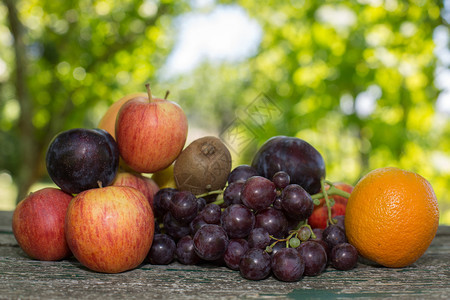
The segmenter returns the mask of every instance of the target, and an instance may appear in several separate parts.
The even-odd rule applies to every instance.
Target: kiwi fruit
[[[174,177],[178,190],[187,190],[191,192],[195,195],[198,195],[217,190],[224,189],[229,174],[231,170],[231,155],[228,149],[225,145],[219,138],[212,136],[205,136],[194,141],[181,152],[174,164]]]

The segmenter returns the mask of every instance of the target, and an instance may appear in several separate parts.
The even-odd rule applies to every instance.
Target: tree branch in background
[[[8,10],[8,19],[11,33],[14,39],[15,69],[15,75],[14,80],[16,97],[20,107],[20,111],[18,123],[18,132],[20,139],[20,159],[22,163],[19,172],[17,179],[18,193],[17,198],[17,202],[24,198],[30,187],[35,181],[36,174],[35,167],[37,163],[36,154],[36,144],[34,141],[34,133],[35,129],[32,122],[33,114],[33,104],[30,98],[27,85],[28,71],[27,67],[28,63],[26,53],[26,47],[23,39],[24,33],[24,27],[19,18],[15,0],[3,0]]]

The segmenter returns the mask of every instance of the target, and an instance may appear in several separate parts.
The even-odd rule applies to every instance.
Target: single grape
[[[240,165],[233,169],[230,173],[228,177],[228,184],[232,184],[231,183],[240,181],[244,182],[250,177],[259,175],[257,171],[252,167],[248,165]]]
[[[230,269],[235,270],[239,270],[239,267],[240,261],[243,255],[247,252],[249,248],[248,243],[245,239],[234,239],[230,240],[227,248],[224,254],[223,258],[225,263]]]
[[[204,221],[202,214],[198,214],[194,219],[194,220],[189,223],[190,233],[193,237],[198,230],[199,229],[203,226],[207,224],[209,224]]]
[[[190,222],[194,219],[198,212],[198,204],[197,199],[193,193],[189,191],[178,191],[174,196],[170,204],[169,210],[173,217],[178,221],[184,224],[188,224]]]
[[[272,178],[272,183],[273,181],[277,189],[283,189],[290,184],[290,178],[289,174],[284,171],[279,171],[275,173]]]
[[[197,199],[198,207],[198,211],[202,211],[206,205],[207,203],[206,199],[202,197],[198,198]]]
[[[245,181],[238,181],[228,184],[228,185],[225,189],[223,195],[224,205],[225,207],[229,206],[233,204],[242,204],[241,197],[241,192],[243,187],[245,183]]]
[[[327,260],[328,260],[326,251],[322,245],[314,241],[306,241],[300,245],[297,249],[299,253],[305,261],[305,268],[304,275],[309,276],[315,276],[321,274],[325,269],[327,265]]]
[[[277,194],[275,184],[268,179],[261,176],[255,176],[248,178],[244,185],[241,192],[241,200],[243,204],[252,209],[256,211],[260,210],[267,207],[271,205],[275,199]]]
[[[155,195],[153,200],[154,206],[154,208],[156,216],[164,216],[168,211],[174,196],[178,191],[176,189],[170,188],[163,188],[158,191]]]
[[[188,235],[181,238],[177,243],[176,249],[175,253],[178,261],[183,264],[189,265],[193,265],[199,263],[200,259],[196,253],[194,247],[194,243],[192,237]]]
[[[220,259],[223,255],[227,247],[229,241],[226,233],[224,229],[218,225],[212,224],[206,224],[199,229],[195,234],[193,238],[194,244],[194,248],[196,253],[200,258],[208,261],[212,261]]]
[[[234,239],[239,238],[243,238],[247,237],[254,227],[255,223],[255,217],[249,208],[241,204],[233,204],[225,209],[222,213],[221,220],[221,224],[224,229],[227,233],[230,238]]]
[[[255,228],[263,228],[271,235],[277,238],[283,238],[287,232],[288,221],[282,211],[280,211],[272,207],[268,207],[261,210],[256,214],[256,219]]]
[[[323,234],[323,229],[318,228],[314,228],[313,231],[313,232],[315,236],[315,238],[312,238],[311,236],[311,240],[322,240]]]
[[[305,264],[304,260],[297,250],[292,248],[284,248],[279,250],[272,256],[271,267],[273,273],[279,280],[288,282],[292,282],[300,280],[303,275],[305,268]]]
[[[247,279],[254,280],[260,280],[266,278],[270,274],[271,268],[271,258],[269,254],[263,250],[258,248],[252,248],[247,251],[242,257],[239,265],[239,269],[242,276]]]
[[[293,237],[289,239],[289,243],[290,247],[295,248],[299,247],[301,242],[299,241],[301,240],[295,237]]]
[[[339,270],[349,270],[356,267],[358,259],[358,253],[355,247],[348,243],[342,243],[337,245],[332,249],[331,254],[331,263],[333,267]]]
[[[147,259],[151,264],[158,265],[166,265],[172,262],[175,253],[176,245],[172,238],[165,234],[155,234],[152,245],[148,254],[147,255]]]
[[[164,216],[163,219],[164,231],[174,239],[177,240],[187,235],[191,232],[190,227],[177,221],[170,213],[171,212],[167,212]]]
[[[345,233],[345,216],[343,215],[338,215],[333,217],[337,222],[335,225],[339,226]]]
[[[330,249],[333,249],[336,245],[347,242],[347,239],[345,233],[342,229],[342,228],[336,225],[330,225],[324,229],[323,234],[323,239],[328,245]]]
[[[284,211],[287,217],[300,221],[305,220],[310,217],[313,211],[314,207],[313,201],[310,195],[300,186],[296,184],[291,184],[283,189],[281,199],[282,210]]]
[[[310,228],[306,226],[302,226],[299,230],[298,232],[298,236],[301,241],[304,242],[310,239],[311,235],[311,230]]]
[[[248,236],[247,240],[249,244],[249,247],[252,248],[266,249],[266,247],[270,245],[271,239],[268,232],[263,228],[254,228],[250,233]]]
[[[313,242],[317,243],[323,247],[326,253],[327,257],[328,263],[330,262],[331,253],[331,249],[325,241],[321,240],[310,240]]]
[[[205,222],[209,224],[218,224],[220,223],[221,215],[221,209],[219,205],[212,203],[210,203],[205,206],[205,208],[201,211],[200,215],[201,214]]]
[[[278,195],[278,193],[273,203],[273,207],[278,210],[282,210],[282,202],[281,195]]]

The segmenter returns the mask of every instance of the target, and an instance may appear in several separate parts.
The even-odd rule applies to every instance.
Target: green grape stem
[[[285,242],[286,244],[286,248],[292,248],[290,244],[290,239],[295,238],[299,239],[298,235],[302,227],[307,227],[311,232],[311,238],[315,239],[316,235],[314,234],[313,230],[309,224],[300,222],[301,224],[298,229],[292,230],[290,231],[288,236],[285,238],[277,238],[273,236],[270,236],[271,240],[276,240],[270,245],[266,248],[266,252],[270,253],[271,249],[279,242]],[[270,249],[269,251],[267,250]]]
[[[308,224],[305,224],[301,227],[306,227],[310,230],[311,234],[311,238],[315,239],[316,237],[316,236],[313,231],[312,227]]]
[[[333,183],[327,180],[323,179],[322,179],[320,183],[321,183],[321,191],[323,192],[320,192],[311,196],[312,200],[324,198],[325,199],[325,203],[327,207],[329,224],[336,224],[336,220],[332,218],[332,215],[331,208],[334,204],[334,200],[329,198],[328,196],[337,195],[344,197],[348,199],[350,197],[350,193],[347,192],[339,189],[335,187]],[[328,190],[325,188],[325,184],[329,184],[329,188]]]
[[[339,189],[332,185],[326,193],[329,196],[336,195],[344,197],[348,199],[350,197],[350,193],[347,192]],[[316,199],[320,199],[325,197],[323,192],[320,192],[313,195],[311,195],[312,200]]]
[[[286,244],[286,248],[290,248],[289,242],[292,237],[297,237],[298,231],[296,230],[292,231],[290,231],[288,236],[285,238],[275,238],[274,236],[270,236],[271,240],[272,239],[276,241],[269,246],[271,248],[272,248],[279,242],[285,242]]]
[[[223,192],[222,188],[221,190],[217,190],[211,191],[201,194],[200,194],[195,197],[200,198],[205,197],[211,195],[218,194],[216,195],[220,194],[224,193]]]
[[[325,202],[327,207],[329,223],[331,224],[335,224],[333,219],[332,218],[332,214],[331,210],[332,204],[331,206],[330,200],[328,196],[328,193],[325,187],[325,180],[321,180],[321,186],[322,192],[324,196]]]
[[[218,198],[213,202],[211,203],[215,204],[219,205],[219,206],[224,203],[223,194],[224,191],[226,187],[224,189],[211,191],[207,192],[202,194],[196,195],[196,198],[200,198],[205,197],[212,195],[218,195]]]
[[[219,194],[220,196],[214,201],[211,203],[215,204],[219,205],[219,206],[223,204],[224,203],[224,199],[222,195],[220,194]]]

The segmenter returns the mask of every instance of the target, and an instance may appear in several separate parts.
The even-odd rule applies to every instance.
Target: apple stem
[[[168,96],[169,96],[170,92],[171,91],[167,90],[165,95],[164,100],[167,100]]]
[[[99,187],[99,188],[103,188],[102,181],[97,181],[97,183]]]
[[[145,86],[147,90],[149,102],[153,102],[153,99],[151,91],[150,84],[148,83],[146,84],[145,85]]]

